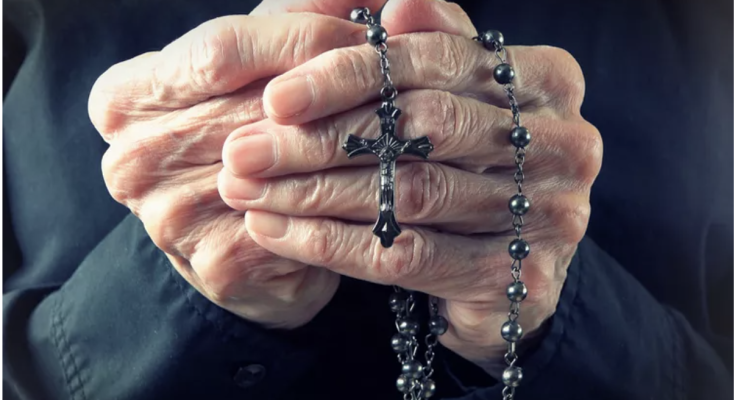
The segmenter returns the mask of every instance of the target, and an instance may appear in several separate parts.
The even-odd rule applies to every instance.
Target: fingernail
[[[289,224],[289,218],[279,214],[260,212],[248,212],[248,215],[246,219],[246,226],[247,230],[258,235],[260,235],[276,239],[283,237],[287,232]]]
[[[229,145],[230,147],[232,170],[236,175],[246,175],[260,172],[272,167],[276,162],[277,158],[274,137],[270,134],[266,133],[256,134],[257,135],[246,136],[236,139]]]
[[[256,200],[262,197],[265,188],[265,184],[262,180],[242,179],[229,185],[227,189],[227,196],[234,199],[245,200]]]
[[[273,114],[278,117],[285,118],[296,116],[305,112],[313,102],[314,96],[314,92],[311,79],[305,76],[298,76],[273,85],[267,98],[268,107]]]

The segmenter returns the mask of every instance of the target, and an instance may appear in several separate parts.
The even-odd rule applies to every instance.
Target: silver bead
[[[350,16],[350,20],[353,22],[361,24],[366,24],[368,20],[370,13],[368,8],[356,8],[351,11]]]
[[[406,376],[413,378],[421,378],[423,371],[423,365],[419,361],[413,360],[406,360],[401,367],[401,373]]]
[[[506,341],[511,342],[516,342],[522,338],[523,332],[522,328],[518,322],[514,321],[507,321],[502,325],[501,330],[501,335]]]
[[[493,72],[494,79],[500,84],[508,84],[514,79],[515,75],[514,69],[507,63],[503,63],[496,66]]]
[[[510,198],[509,204],[509,208],[511,212],[515,215],[521,216],[526,214],[529,210],[531,205],[529,199],[522,195],[517,194]]]
[[[504,43],[504,38],[501,32],[494,30],[488,30],[490,31],[483,32],[480,36],[481,41],[486,48],[491,51],[495,51],[495,42],[502,46]]]
[[[396,387],[400,393],[409,393],[411,390],[413,386],[413,381],[410,377],[403,375],[401,375],[397,378],[396,383]]]
[[[399,320],[398,327],[399,332],[404,333],[402,334],[414,336],[418,333],[419,327],[418,323],[414,320],[409,318]]]
[[[429,329],[431,333],[438,336],[443,334],[447,331],[448,327],[448,321],[443,316],[439,315],[435,315],[430,318],[429,323]]]
[[[389,305],[392,312],[399,312],[405,309],[406,303],[409,296],[404,292],[392,292],[389,297]]]
[[[410,340],[404,336],[400,334],[394,334],[391,340],[391,345],[393,349],[396,353],[401,353],[407,351],[409,347]]]
[[[429,398],[433,396],[436,392],[436,385],[434,381],[430,379],[425,380],[421,385],[421,391],[424,397],[425,398]]]
[[[504,385],[512,387],[518,387],[523,377],[523,373],[521,368],[513,366],[514,367],[509,367],[504,370],[502,376],[502,380]]]
[[[525,240],[521,239],[514,239],[509,245],[508,250],[511,257],[517,260],[521,260],[527,257],[530,252],[530,246]]]
[[[516,127],[511,131],[510,138],[510,142],[516,147],[520,148],[524,148],[530,143],[531,139],[531,133],[527,128],[523,127]]]
[[[508,285],[506,289],[507,298],[513,302],[520,302],[524,300],[527,296],[528,291],[526,286],[523,282],[519,281],[517,282],[513,282]]]
[[[370,26],[366,32],[366,39],[371,46],[375,46],[385,42],[387,40],[388,36],[387,32],[382,26],[378,25]]]

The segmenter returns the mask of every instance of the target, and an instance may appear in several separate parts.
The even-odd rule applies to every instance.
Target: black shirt
[[[6,0],[4,4],[4,295],[4,395],[11,399],[354,399],[401,398],[394,386],[399,368],[388,342],[394,328],[385,300],[388,288],[344,278],[335,298],[310,324],[290,332],[268,331],[228,313],[202,297],[178,275],[148,237],[139,220],[110,198],[100,174],[100,159],[107,147],[90,123],[86,112],[89,91],[97,77],[113,64],[147,51],[157,50],[200,23],[222,15],[247,13],[255,3],[241,0],[176,1]],[[548,44],[568,49],[582,66],[588,86],[582,114],[600,130],[605,144],[604,166],[592,192],[592,217],[588,231],[570,267],[558,307],[541,342],[521,356],[524,376],[517,399],[724,399],[732,397],[733,189],[733,84],[732,1],[532,1],[460,2],[479,29],[501,29],[509,44]],[[437,369],[438,399],[499,399],[501,386],[479,369],[442,348]]]

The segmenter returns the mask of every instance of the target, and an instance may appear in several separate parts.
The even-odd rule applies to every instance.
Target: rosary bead
[[[521,260],[527,257],[530,251],[530,246],[525,240],[521,239],[514,239],[509,246],[509,253],[511,257],[517,260]]]
[[[435,315],[430,318],[429,323],[429,329],[431,333],[438,336],[443,334],[447,331],[448,327],[448,321],[443,316],[439,315]]]
[[[515,215],[525,215],[529,211],[530,207],[530,201],[525,196],[516,194],[512,197],[509,202],[509,208],[511,212]]]
[[[502,380],[505,385],[511,387],[518,387],[523,377],[523,373],[521,368],[513,366],[514,367],[509,367],[504,370],[502,376]]]
[[[397,333],[398,334],[394,334],[391,340],[391,345],[393,349],[396,353],[401,353],[407,351],[409,347],[410,340],[401,334]]]
[[[494,30],[490,30],[483,33],[479,36],[484,46],[487,50],[494,51],[496,50],[494,43],[495,41],[502,46],[504,43],[504,38],[501,32]]]
[[[429,398],[433,396],[436,392],[436,385],[434,381],[430,379],[425,380],[421,385],[421,390],[423,394],[424,398]]]
[[[502,325],[501,330],[501,334],[504,339],[509,342],[516,342],[522,338],[523,332],[522,328],[518,322],[514,321],[507,321]]]
[[[404,292],[392,292],[389,297],[389,303],[391,311],[396,313],[401,311],[405,309],[406,303],[409,296]]]
[[[378,25],[373,26],[369,27],[366,33],[366,38],[369,44],[376,46],[386,41],[388,37],[386,30],[382,26]]]
[[[511,131],[510,140],[515,147],[522,148],[526,147],[530,143],[531,139],[531,133],[527,128],[523,127],[516,127]]]
[[[368,20],[369,10],[366,8],[356,8],[351,11],[350,16],[350,20],[353,22],[361,24],[366,24]]]
[[[507,296],[510,301],[515,302],[519,302],[523,301],[526,297],[528,292],[525,284],[520,281],[516,281],[518,282],[513,282],[508,285],[506,291]]]
[[[410,377],[404,375],[400,375],[397,379],[396,384],[396,386],[399,392],[404,393],[408,393],[410,392],[413,385],[412,380]]]
[[[500,84],[507,84],[513,80],[515,73],[513,69],[510,65],[506,63],[502,63],[495,67],[493,74],[495,80]]]
[[[414,320],[409,318],[399,320],[398,324],[398,328],[399,332],[404,333],[402,334],[414,336],[418,333],[419,327],[418,323]]]
[[[423,365],[419,361],[413,360],[406,360],[402,365],[402,374],[411,378],[415,378],[416,379],[421,377],[423,372]]]

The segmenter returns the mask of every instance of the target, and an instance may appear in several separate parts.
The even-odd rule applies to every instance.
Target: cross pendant
[[[414,155],[427,159],[429,154],[434,148],[427,136],[411,140],[403,141],[395,136],[396,121],[402,112],[390,102],[385,102],[376,112],[380,118],[381,136],[377,139],[364,139],[351,134],[342,146],[349,158],[361,155],[370,154],[377,156],[380,161],[380,183],[379,206],[379,217],[373,229],[373,233],[380,238],[382,246],[386,248],[391,247],[395,237],[401,233],[401,229],[395,218],[394,209],[395,168],[398,157],[404,154]]]

